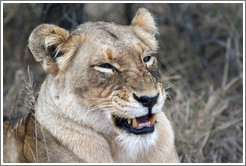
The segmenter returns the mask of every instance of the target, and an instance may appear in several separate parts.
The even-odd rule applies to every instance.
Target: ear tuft
[[[54,53],[55,53],[53,58],[57,58],[56,57],[58,54],[63,52],[64,44],[66,44],[69,38],[69,32],[59,27],[55,27],[57,26],[53,27],[48,27],[51,28],[49,31],[44,31],[44,33],[43,35],[48,37],[45,37],[44,40],[44,45],[46,49],[49,49],[54,51]],[[42,32],[41,33],[42,35]]]
[[[69,51],[68,41],[70,37],[69,32],[57,26],[49,24],[42,24],[35,28],[31,34],[29,38],[29,43],[28,45],[29,49],[36,60],[37,62],[41,63],[45,71],[51,73],[55,75],[59,72],[58,67],[55,61],[56,57],[60,55]]]
[[[148,10],[144,8],[140,8],[136,13],[136,14],[132,21],[131,25],[135,27],[138,27],[142,29],[148,33],[151,33],[149,34],[154,35],[158,33],[158,30],[155,23],[154,18]]]

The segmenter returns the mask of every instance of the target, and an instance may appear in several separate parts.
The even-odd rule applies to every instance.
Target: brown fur
[[[54,138],[47,130],[43,128],[35,121],[34,114],[30,113],[21,119],[17,120],[12,120],[4,122],[3,128],[5,133],[3,138],[4,142],[4,162],[62,162],[84,162],[80,159],[69,151]],[[37,135],[35,134],[37,130]]]
[[[4,122],[4,162],[120,162],[179,162],[174,145],[174,137],[173,130],[169,121],[161,110],[166,97],[165,91],[162,84],[158,80],[158,66],[156,58],[152,54],[157,51],[158,46],[155,36],[157,29],[153,17],[146,9],[139,9],[130,26],[123,26],[112,23],[99,22],[93,23],[89,22],[81,25],[71,33],[54,25],[44,24],[37,27],[31,34],[29,40],[29,48],[36,60],[40,63],[48,74],[40,89],[39,96],[34,106],[35,114],[30,113],[21,119]],[[146,115],[145,108],[133,98],[133,93],[139,96],[150,96],[160,95],[152,111],[157,115],[155,130],[152,134],[138,135],[129,133],[115,125],[112,115],[116,115],[122,118],[133,118]],[[144,63],[143,58],[151,55],[151,61]],[[100,67],[102,63],[111,64],[110,68]]]

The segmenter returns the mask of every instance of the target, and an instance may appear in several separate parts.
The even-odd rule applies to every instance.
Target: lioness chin
[[[138,10],[130,26],[125,26],[103,22],[90,22],[80,25],[71,33],[55,25],[43,24],[34,29],[29,38],[29,49],[37,62],[41,63],[44,69],[48,74],[42,85],[33,111],[21,119],[4,122],[3,135],[4,143],[3,158],[4,162],[113,162],[179,162],[174,145],[174,137],[173,130],[168,119],[162,111],[162,108],[166,98],[166,94],[162,84],[158,81],[159,77],[157,60],[154,55],[158,47],[155,35],[158,31],[153,18],[147,10],[142,8]]]

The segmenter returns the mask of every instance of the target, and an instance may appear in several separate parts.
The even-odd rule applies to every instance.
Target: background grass
[[[34,85],[37,91],[45,76],[43,69],[34,60],[27,50],[27,39],[32,30],[41,23],[52,23],[72,31],[78,25],[86,21],[108,21],[128,25],[138,7],[145,7],[155,16],[160,33],[158,37],[160,48],[157,55],[160,65],[161,78],[169,94],[163,111],[167,114],[172,123],[175,132],[177,149],[181,162],[233,162],[238,163],[243,162],[243,52],[243,4],[224,4],[3,4],[3,11],[3,74],[3,94],[4,98],[3,107],[4,118],[17,117],[26,113],[27,109],[23,103],[23,77],[26,77],[27,65],[34,74]]]

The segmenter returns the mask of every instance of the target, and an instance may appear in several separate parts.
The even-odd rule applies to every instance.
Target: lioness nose
[[[145,107],[151,108],[156,104],[159,94],[159,93],[155,96],[154,97],[142,96],[138,97],[134,92],[133,95],[134,99],[138,101],[140,103]]]

